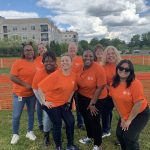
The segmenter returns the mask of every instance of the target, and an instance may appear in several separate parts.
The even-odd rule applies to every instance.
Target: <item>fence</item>
[[[131,60],[133,63],[134,64],[145,65],[150,66],[150,55],[146,56],[148,55],[138,56],[140,55],[125,55],[123,56],[122,57],[122,58]],[[17,58],[0,58],[0,68],[11,68],[12,65]]]
[[[1,75],[0,78],[0,110],[11,110],[12,108],[12,91],[11,93],[12,88],[12,84],[10,80],[8,75]],[[147,99],[149,103],[150,106],[150,73],[137,73],[137,78],[141,80],[143,84],[144,88],[144,92]]]

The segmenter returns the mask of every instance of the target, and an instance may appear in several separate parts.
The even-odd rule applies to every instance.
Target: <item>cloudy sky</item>
[[[77,31],[79,35],[79,40],[86,39],[84,40],[89,40],[92,38],[96,37],[100,39],[105,37],[106,38],[119,38],[126,41],[129,41],[131,37],[135,34],[141,34],[150,31],[150,0],[0,0],[0,15],[8,19],[17,18],[44,18],[46,17],[52,20],[57,26],[61,30],[70,30]]]

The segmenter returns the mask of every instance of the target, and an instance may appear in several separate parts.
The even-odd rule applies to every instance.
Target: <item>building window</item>
[[[16,31],[17,30],[17,26],[13,26],[13,31]]]
[[[12,36],[13,40],[19,40],[19,35],[14,35]]]
[[[35,39],[35,35],[34,36],[33,34],[32,39]]]
[[[41,32],[48,32],[48,25],[41,25]]]
[[[22,38],[22,40],[27,40],[27,35],[23,35]]]
[[[73,35],[73,38],[77,38],[77,35]]]
[[[6,33],[8,32],[7,27],[8,26],[3,26],[3,32]]]
[[[22,30],[27,30],[27,27],[22,27]]]
[[[48,33],[41,33],[41,41],[48,41]]]
[[[35,30],[35,25],[32,25],[31,28],[31,30]]]
[[[6,34],[4,34],[4,39],[8,39],[8,35]]]

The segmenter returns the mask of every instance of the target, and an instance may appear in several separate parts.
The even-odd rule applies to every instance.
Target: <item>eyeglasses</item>
[[[120,67],[117,68],[121,71],[123,71],[123,69],[126,73],[130,72],[130,69],[129,68],[125,68],[120,66]]]

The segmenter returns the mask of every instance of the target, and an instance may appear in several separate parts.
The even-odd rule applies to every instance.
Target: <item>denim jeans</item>
[[[34,114],[36,99],[34,95],[29,97],[23,97],[21,101],[18,100],[18,96],[15,94],[13,94],[13,107],[12,122],[13,130],[13,134],[18,134],[19,132],[20,119],[25,103],[27,107],[28,117],[28,131],[33,131],[34,119]]]
[[[50,131],[52,128],[52,123],[46,111],[43,110],[43,116],[44,114],[43,121],[43,131],[46,132],[50,132]]]
[[[77,121],[77,126],[83,125],[84,123],[83,118],[79,110],[79,106],[78,101],[77,93],[76,91],[73,97],[75,100],[76,109]]]
[[[62,124],[62,118],[64,121],[66,126],[66,130],[67,140],[68,141],[67,146],[69,146],[73,145],[74,135],[74,123],[75,123],[73,114],[72,114],[71,110],[65,110],[66,105],[61,105],[63,106],[54,107],[56,108],[49,109],[45,106],[43,106],[43,108],[48,114],[53,124],[53,137],[56,147],[62,146],[62,140],[61,142],[62,138],[61,132]]]
[[[111,129],[112,115],[113,108],[114,106],[112,98],[109,96],[108,96],[105,101],[104,104],[104,108],[102,112],[102,127],[103,133],[109,133]]]
[[[43,125],[43,112],[42,107],[39,101],[37,99],[36,104],[36,109],[38,122],[39,126]]]

